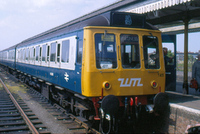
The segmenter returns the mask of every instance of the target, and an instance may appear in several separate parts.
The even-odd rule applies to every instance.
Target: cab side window
[[[84,41],[80,40],[78,42],[78,48],[77,52],[78,50],[77,57],[77,63],[80,63],[81,65],[82,61],[82,56],[83,46],[83,42]]]

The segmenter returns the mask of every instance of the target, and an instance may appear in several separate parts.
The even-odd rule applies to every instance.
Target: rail
[[[25,121],[29,128],[32,132],[34,134],[39,134],[39,133],[32,123],[27,116],[18,103],[9,90],[4,83],[0,77],[0,82],[1,82],[4,88],[9,95],[14,104],[19,111]]]

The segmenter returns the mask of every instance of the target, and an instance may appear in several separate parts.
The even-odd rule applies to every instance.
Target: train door
[[[84,37],[82,36],[84,35],[80,32],[79,34],[78,32],[78,36],[81,38],[78,39],[77,42],[77,57],[76,62],[77,62],[76,66],[77,64],[76,73],[77,71],[76,76],[76,81],[75,88],[76,92],[82,93],[81,92],[81,77],[82,63],[83,48],[83,39],[80,37]]]
[[[166,91],[175,91],[176,89],[176,35],[162,35],[162,41],[164,56],[165,63],[166,77]]]

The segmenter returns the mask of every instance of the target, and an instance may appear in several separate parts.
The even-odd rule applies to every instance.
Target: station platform
[[[185,89],[183,89],[183,72],[179,71],[177,71],[176,84],[176,91],[166,91],[167,95],[168,93],[170,103],[179,105],[184,107],[191,108],[197,110],[199,110],[200,112],[200,91],[197,91],[193,88],[188,87],[188,92],[189,92],[187,95]],[[188,76],[190,80],[191,78],[191,74],[192,76],[191,72],[188,72]],[[189,83],[188,84],[189,86]]]
[[[193,109],[198,110],[200,111],[200,96],[190,95],[189,93],[189,95],[176,92],[174,92],[166,91],[167,95],[168,93],[169,99],[170,104],[175,104],[186,107]]]
[[[179,92],[183,90],[183,89],[178,88],[176,92],[168,91],[166,91],[169,97],[170,109],[170,113],[168,123],[168,133],[188,133],[188,131],[192,129],[189,128],[196,127],[198,130],[199,128],[198,132],[200,131],[200,100],[199,91],[196,92],[194,89],[190,89],[192,94],[184,94]]]

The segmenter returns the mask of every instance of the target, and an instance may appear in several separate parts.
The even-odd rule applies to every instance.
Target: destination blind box
[[[141,14],[130,13],[126,12],[111,12],[110,15],[111,19],[110,17],[110,26],[123,27],[141,28],[145,28],[146,22],[146,16]]]

